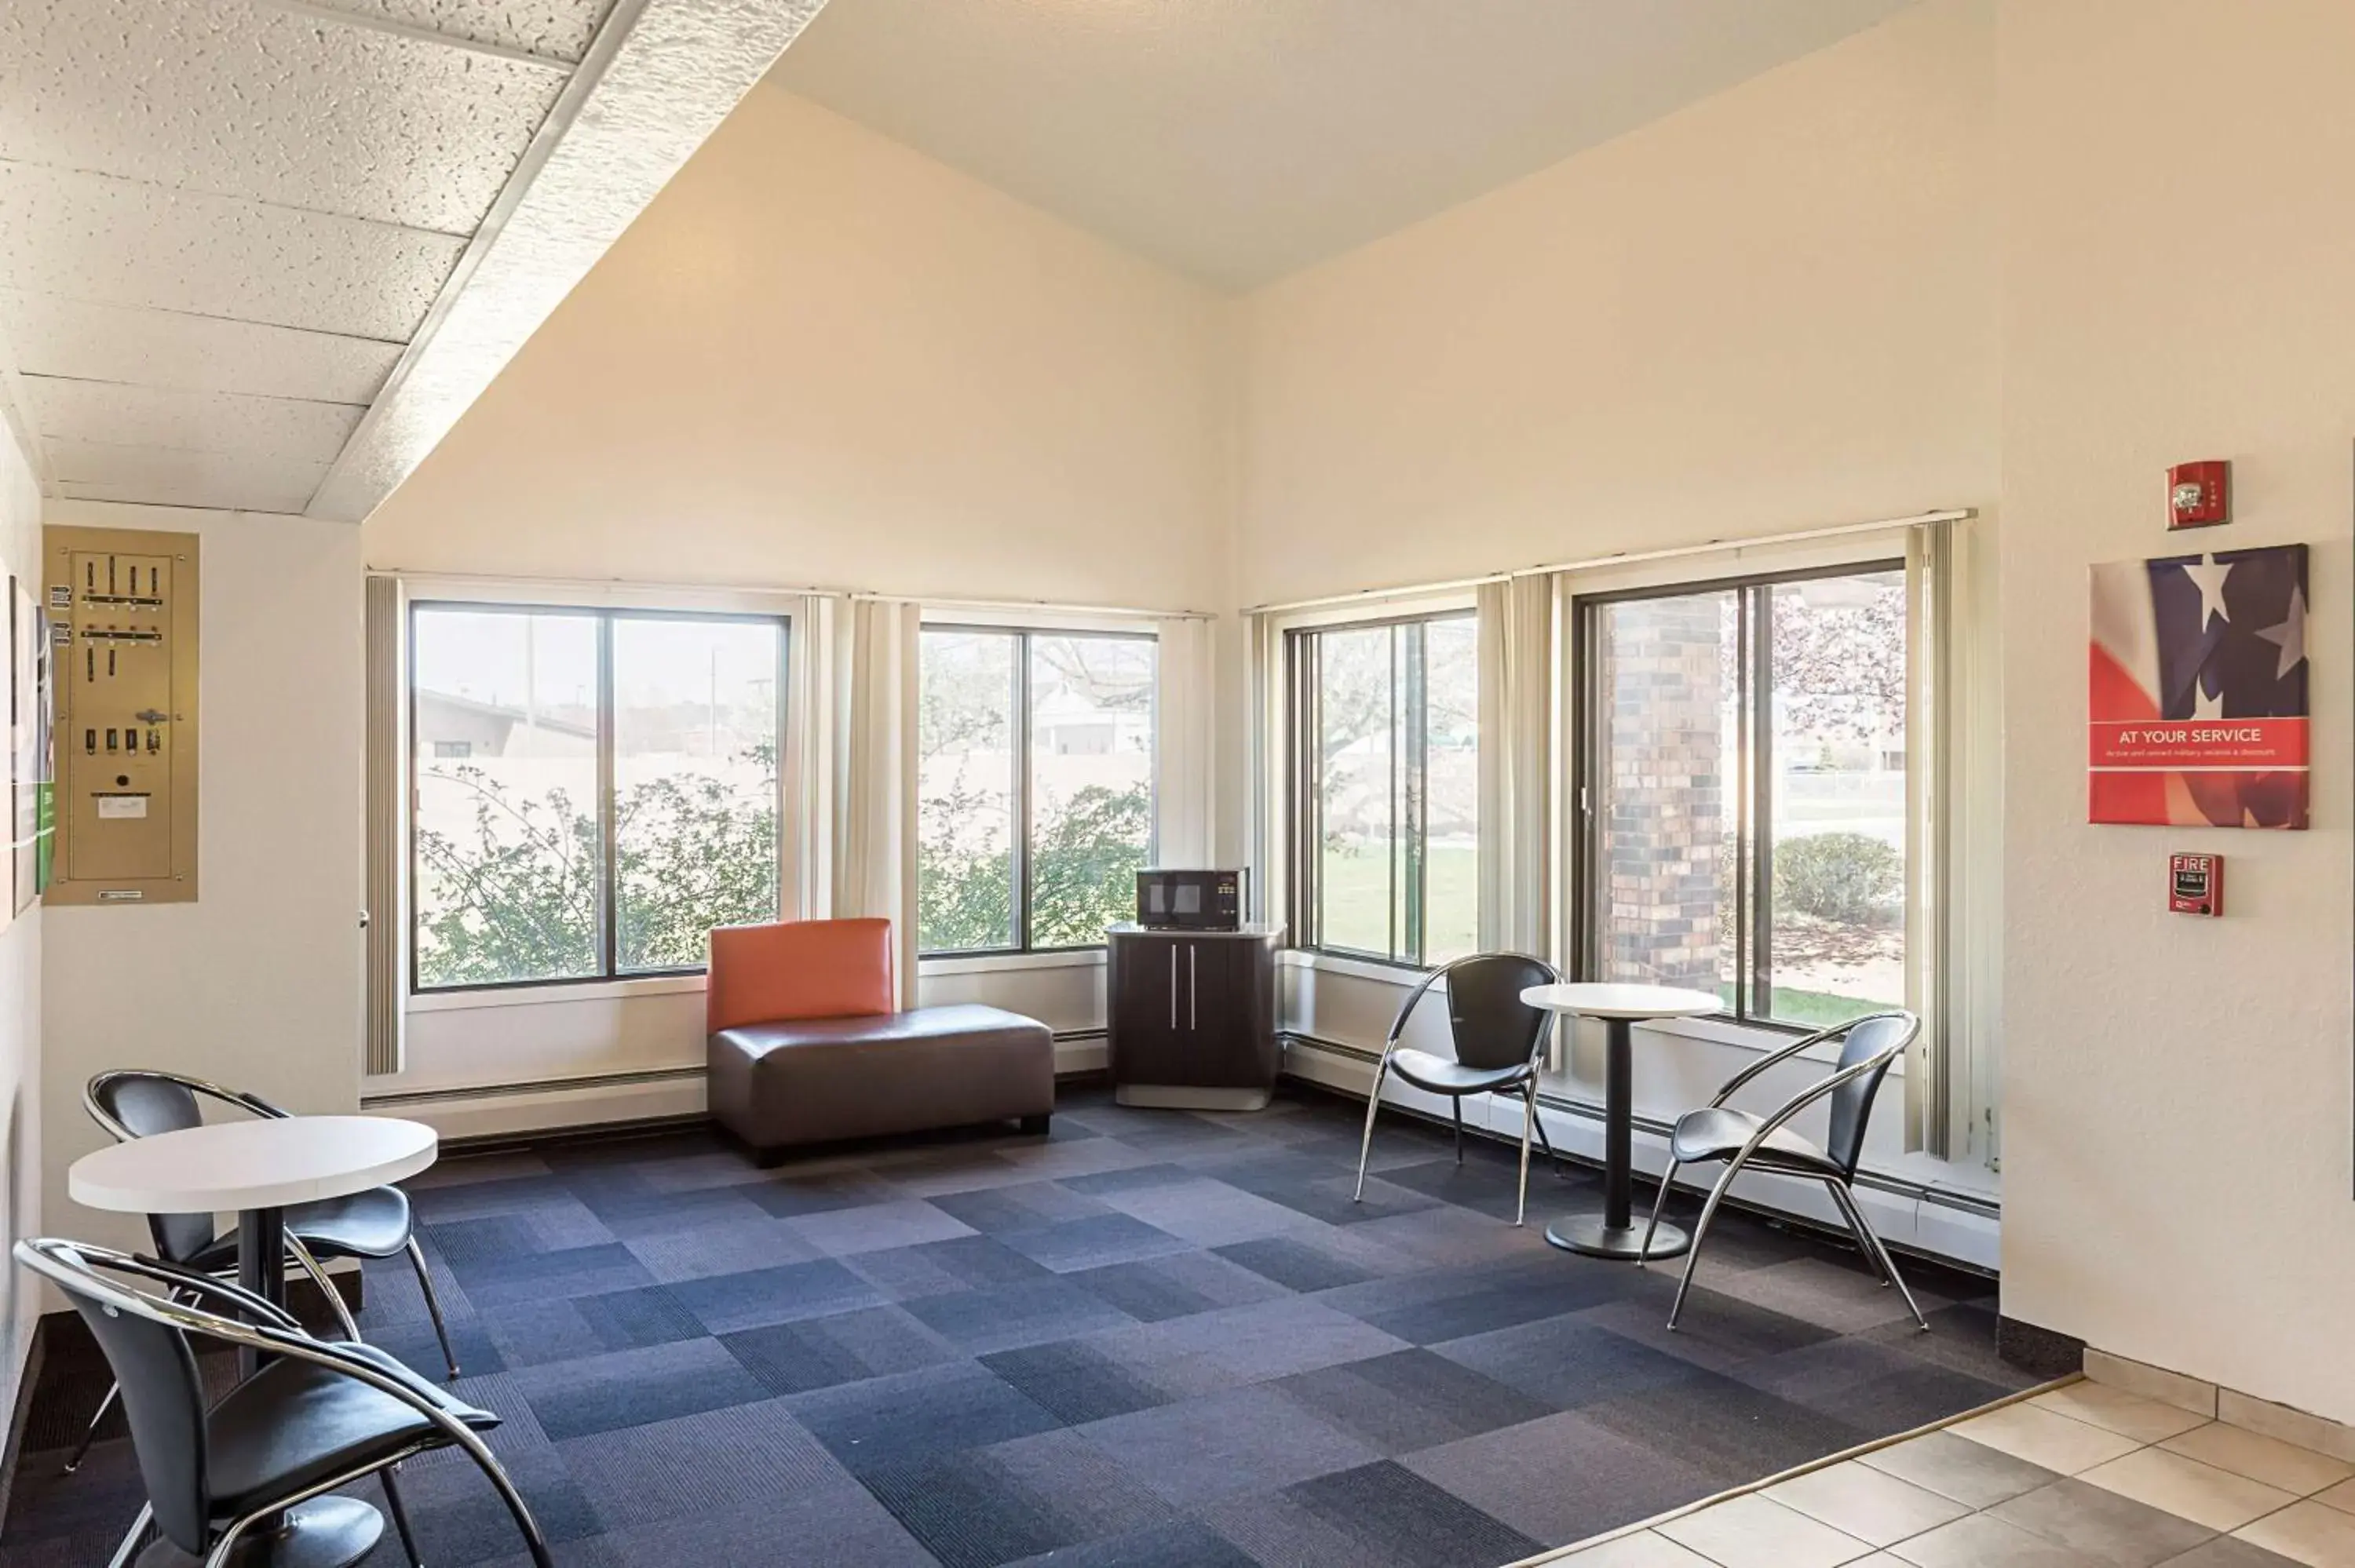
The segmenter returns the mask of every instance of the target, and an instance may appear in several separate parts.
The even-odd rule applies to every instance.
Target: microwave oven
[[[1232,931],[1241,927],[1247,873],[1240,870],[1192,870],[1150,869],[1137,872],[1137,925],[1151,929]]]

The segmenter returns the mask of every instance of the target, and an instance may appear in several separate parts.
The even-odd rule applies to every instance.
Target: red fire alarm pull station
[[[2222,915],[2224,864],[2222,855],[2198,853],[2178,853],[2171,855],[2169,906],[2171,912],[2213,916]]]
[[[2230,521],[2230,464],[2227,461],[2217,460],[2179,464],[2169,469],[2169,527],[2177,529],[2221,524]]]

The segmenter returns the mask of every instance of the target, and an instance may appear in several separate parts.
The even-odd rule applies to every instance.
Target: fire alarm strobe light
[[[2176,853],[2171,856],[2169,906],[2171,912],[2212,916],[2222,915],[2224,863],[2222,854]]]
[[[2216,460],[2178,464],[2169,470],[2170,529],[2220,524],[2230,521],[2230,464],[2227,461]]]

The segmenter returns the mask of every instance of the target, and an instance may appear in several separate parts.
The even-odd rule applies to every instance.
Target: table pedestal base
[[[313,1499],[287,1512],[277,1530],[257,1529],[242,1538],[225,1561],[235,1568],[346,1568],[368,1555],[383,1534],[384,1520],[376,1508],[352,1498],[331,1496]],[[157,1540],[137,1556],[135,1568],[182,1568],[199,1562],[165,1540]]]
[[[1640,1255],[1651,1261],[1679,1256],[1689,1249],[1689,1240],[1687,1231],[1664,1220],[1659,1224],[1648,1253],[1643,1252],[1644,1223],[1612,1226],[1603,1213],[1568,1216],[1549,1226],[1544,1238],[1553,1246],[1582,1255],[1621,1260],[1634,1260]]]

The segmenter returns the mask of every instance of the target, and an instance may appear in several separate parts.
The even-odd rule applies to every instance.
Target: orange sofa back
[[[894,1012],[892,923],[887,918],[868,917],[722,927],[710,931],[706,1031],[713,1033],[742,1024],[819,1018],[886,1014]]]

